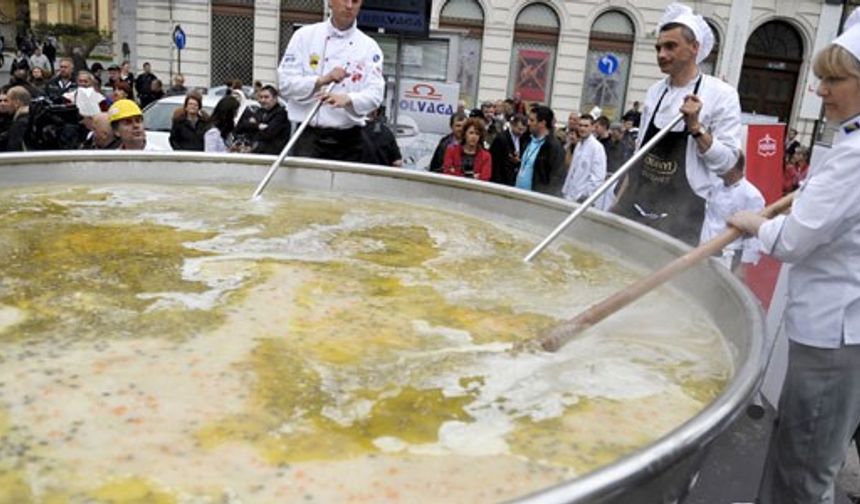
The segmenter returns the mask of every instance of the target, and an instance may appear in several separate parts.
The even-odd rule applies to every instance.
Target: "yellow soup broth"
[[[0,191],[0,498],[0,503],[78,503],[481,502],[507,500],[576,477],[653,442],[696,414],[719,393],[732,372],[725,341],[705,314],[668,289],[653,293],[555,353],[512,353],[510,344],[532,338],[638,277],[634,270],[581,247],[566,245],[547,251],[531,265],[521,260],[539,237],[476,217],[429,207],[344,196],[269,192],[262,201],[248,201],[248,189],[133,185],[88,187],[42,187]]]

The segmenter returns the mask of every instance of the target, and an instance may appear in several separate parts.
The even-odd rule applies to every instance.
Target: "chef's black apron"
[[[685,125],[683,132],[668,132],[628,173],[628,185],[614,211],[620,215],[644,224],[677,238],[693,246],[698,244],[705,213],[705,200],[697,195],[689,184],[686,167],[686,156],[689,133]],[[654,122],[664,98],[668,92],[668,87],[661,96],[648,124],[642,144],[644,145],[659,132]],[[701,75],[695,85],[693,94],[697,94],[701,83]]]

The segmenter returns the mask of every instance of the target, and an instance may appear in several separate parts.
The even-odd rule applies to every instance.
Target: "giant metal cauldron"
[[[675,503],[684,496],[706,453],[705,448],[741,413],[756,388],[762,371],[763,324],[760,310],[752,295],[723,268],[711,262],[694,268],[674,281],[672,285],[693,300],[707,312],[731,345],[735,373],[720,396],[696,416],[654,443],[590,474],[521,498],[523,502],[620,503]],[[351,164],[301,160],[287,161],[266,191],[273,192],[286,188],[369,196],[387,200],[418,202],[445,202],[449,208],[488,218],[503,218],[535,234],[536,241],[570,213],[572,206],[561,200],[462,179]],[[235,184],[247,185],[249,196],[272,162],[272,157],[234,155],[222,156],[183,153],[145,154],[63,152],[0,156],[0,188],[51,183],[94,184],[117,183],[163,183],[200,185]],[[565,234],[587,243],[598,243],[600,248],[644,269],[656,269],[684,252],[685,246],[649,229],[603,213],[590,212]]]

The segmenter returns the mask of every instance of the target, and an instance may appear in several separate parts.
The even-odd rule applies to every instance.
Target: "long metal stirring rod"
[[[623,165],[590,196],[569,216],[558,226],[537,246],[523,259],[526,263],[530,262],[561,234],[601,196],[619,180],[634,165],[649,151],[685,117],[680,112],[669,124],[662,129],[644,145]]]
[[[322,100],[317,100],[309,114],[301,124],[281,152],[278,158],[271,166],[267,174],[259,184],[253,194],[252,198],[258,198],[267,186],[285,158],[306,128],[312,119],[318,112],[322,104]],[[331,82],[323,93],[330,93],[337,82]]]

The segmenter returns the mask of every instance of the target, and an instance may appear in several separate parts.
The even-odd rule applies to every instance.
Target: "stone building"
[[[642,99],[648,86],[661,76],[655,60],[656,26],[667,1],[632,0],[433,0],[431,40],[405,39],[403,50],[403,75],[422,79],[461,82],[461,98],[471,105],[484,100],[497,100],[519,92],[525,100],[549,103],[562,118],[571,110],[588,110],[597,105],[609,116],[618,118],[633,101]],[[156,73],[164,75],[178,71],[176,50],[170,42],[175,25],[180,25],[187,35],[187,45],[181,55],[182,72],[190,85],[218,85],[229,79],[275,81],[278,61],[295,26],[323,19],[328,3],[322,0],[115,0],[116,47],[125,42],[131,47],[134,66],[150,60]],[[835,0],[720,0],[687,2],[711,24],[718,42],[702,69],[737,86],[745,112],[775,117],[796,127],[807,141],[821,112],[809,66],[813,54],[836,35],[843,18],[852,7]],[[386,54],[386,73],[393,76],[397,39],[391,35],[374,34]]]

